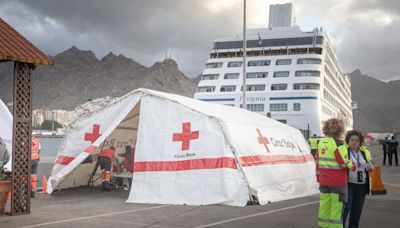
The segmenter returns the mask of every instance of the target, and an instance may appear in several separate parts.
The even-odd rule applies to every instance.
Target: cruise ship
[[[346,125],[346,129],[351,129],[353,125],[351,86],[349,77],[341,72],[333,46],[326,33],[322,28],[315,28],[311,31],[303,31],[296,24],[293,3],[270,5],[269,25],[265,28],[246,30],[247,43],[246,58],[247,69],[246,78],[246,110],[256,112],[287,124],[301,130],[306,137],[313,135],[322,136],[322,125],[325,120],[335,117],[343,119]],[[199,100],[237,107],[242,107],[243,63],[243,34],[234,37],[219,39],[215,41],[204,69],[194,97]]]

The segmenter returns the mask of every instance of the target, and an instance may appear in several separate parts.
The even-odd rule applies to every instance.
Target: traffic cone
[[[46,193],[47,187],[47,180],[45,175],[43,175],[42,178],[42,193]]]
[[[373,170],[369,172],[369,175],[371,180],[370,185],[371,191],[371,195],[386,194],[387,194],[387,192],[382,182],[381,175],[381,171],[380,166],[374,166]]]

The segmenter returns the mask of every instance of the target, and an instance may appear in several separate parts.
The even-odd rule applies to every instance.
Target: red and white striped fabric
[[[95,155],[103,148],[114,146],[119,154],[124,153],[126,145],[136,147],[133,166],[132,188],[127,203],[150,203],[198,205],[221,204],[240,206],[245,206],[251,194],[258,198],[260,204],[315,194],[319,191],[315,176],[315,163],[307,143],[298,130],[258,114],[236,108],[203,102],[185,97],[143,89],[139,89],[130,93],[109,106],[78,121],[72,125],[58,157],[48,184],[48,193],[57,190],[86,185],[94,165],[89,163],[81,164],[89,154]]]

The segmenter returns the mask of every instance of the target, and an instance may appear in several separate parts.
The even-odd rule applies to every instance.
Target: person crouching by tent
[[[133,171],[133,167],[135,151],[135,147],[132,148],[129,144],[125,149],[126,150],[124,154],[117,156],[120,156],[124,158],[122,162],[121,163],[121,170],[125,169],[129,172],[132,173]]]
[[[109,191],[110,190],[111,170],[112,164],[115,159],[115,149],[112,145],[109,149],[102,150],[99,154],[98,157],[98,161],[101,169],[102,189],[105,190]]]
[[[340,228],[343,226],[343,218],[344,204],[346,204],[348,200],[347,192],[348,174],[348,169],[355,171],[356,166],[349,158],[347,148],[340,146],[344,143],[340,140],[343,138],[344,129],[344,125],[343,121],[335,118],[325,121],[323,128],[324,138],[319,141],[317,148],[317,167],[316,165],[317,180],[320,184],[320,199],[318,223],[319,227]]]

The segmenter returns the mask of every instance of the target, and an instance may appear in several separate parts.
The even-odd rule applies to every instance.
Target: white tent
[[[133,145],[136,141],[136,149],[131,191],[127,203],[150,203],[199,205],[220,204],[245,206],[251,194],[258,199],[260,204],[311,195],[319,192],[315,176],[315,164],[308,145],[299,130],[261,115],[237,108],[209,103],[181,96],[144,89],[138,89],[128,94],[102,109],[81,118],[71,125],[57,158],[48,182],[47,192],[51,193],[56,190],[87,185],[94,167],[92,163],[81,164],[90,154],[97,155],[102,148],[107,148],[113,145],[119,154],[123,153],[126,145]]]
[[[12,153],[12,116],[9,110],[5,104],[3,103],[1,99],[0,100],[0,137],[5,145],[9,154],[9,158],[10,158],[9,162],[4,166],[7,171],[11,171],[12,166],[11,168],[12,161],[11,157]]]

